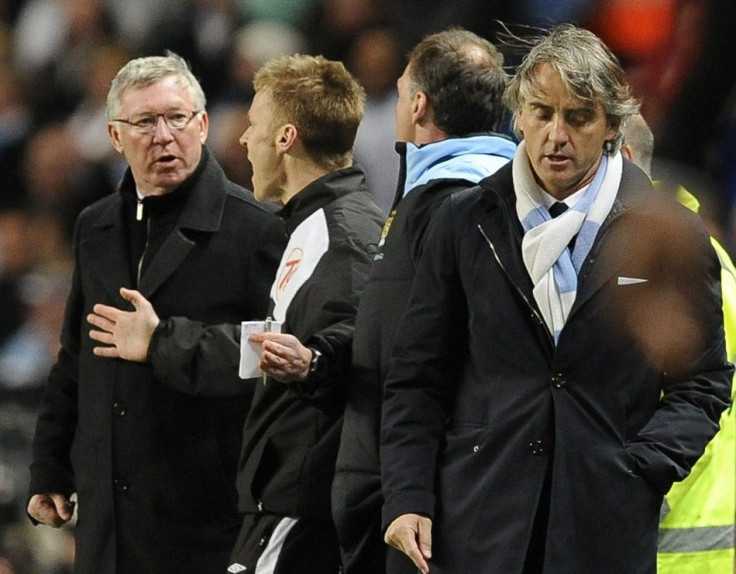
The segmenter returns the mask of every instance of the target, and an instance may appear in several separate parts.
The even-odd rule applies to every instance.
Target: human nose
[[[173,139],[172,129],[168,125],[163,114],[161,114],[156,116],[156,125],[154,131],[154,140],[160,140],[169,141]]]
[[[569,139],[568,127],[563,117],[557,115],[550,121],[549,138],[553,143],[560,145],[566,143]]]
[[[243,133],[238,140],[240,145],[243,147],[247,147],[248,138],[249,130],[250,132],[250,127],[248,127]]]

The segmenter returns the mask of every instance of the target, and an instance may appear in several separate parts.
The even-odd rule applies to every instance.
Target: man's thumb
[[[71,519],[72,513],[72,504],[67,497],[61,494],[52,494],[51,498],[55,506],[57,514],[64,520],[67,521]]]
[[[139,293],[135,290],[128,289],[123,287],[120,291],[121,296],[127,301],[131,303],[137,308],[138,306],[138,299]]]

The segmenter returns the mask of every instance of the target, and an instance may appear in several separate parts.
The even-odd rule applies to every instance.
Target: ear
[[[114,148],[118,153],[123,154],[123,145],[121,140],[119,131],[118,131],[114,122],[108,122],[107,127],[108,135],[110,136]]]
[[[621,124],[620,120],[616,119],[616,120],[609,123],[609,128],[606,140],[610,141],[614,139],[617,135],[619,131]]]
[[[199,129],[200,133],[199,138],[202,145],[204,145],[206,141],[208,136],[209,122],[208,115],[206,111],[202,111],[199,115]]]
[[[425,92],[421,91],[417,91],[412,97],[411,114],[411,119],[414,124],[420,124],[432,117],[432,106],[430,101]]]
[[[284,154],[289,152],[296,142],[298,138],[298,129],[292,124],[285,124],[279,128],[276,133],[276,148],[278,152]]]
[[[633,161],[633,151],[630,145],[628,144],[623,144],[620,149],[621,154],[622,156],[630,161]]]

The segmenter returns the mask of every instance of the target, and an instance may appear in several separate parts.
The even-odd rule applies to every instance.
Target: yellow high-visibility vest
[[[661,514],[657,561],[659,574],[734,574],[735,554],[736,490],[736,408],[732,405],[720,417],[720,428],[686,479],[673,485],[665,498]],[[721,278],[726,347],[729,361],[736,362],[736,268],[725,250],[715,239],[710,239],[721,263]],[[700,203],[681,186],[677,198],[684,205],[697,212]],[[734,399],[735,386],[732,390],[732,403]]]

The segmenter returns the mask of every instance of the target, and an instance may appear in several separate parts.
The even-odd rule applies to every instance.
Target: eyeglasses
[[[167,127],[173,130],[183,130],[201,110],[195,111],[172,110],[162,113],[147,113],[126,119],[121,118],[109,120],[115,122],[121,122],[130,125],[132,130],[141,134],[149,134],[154,132],[158,125],[158,118],[162,117]]]

